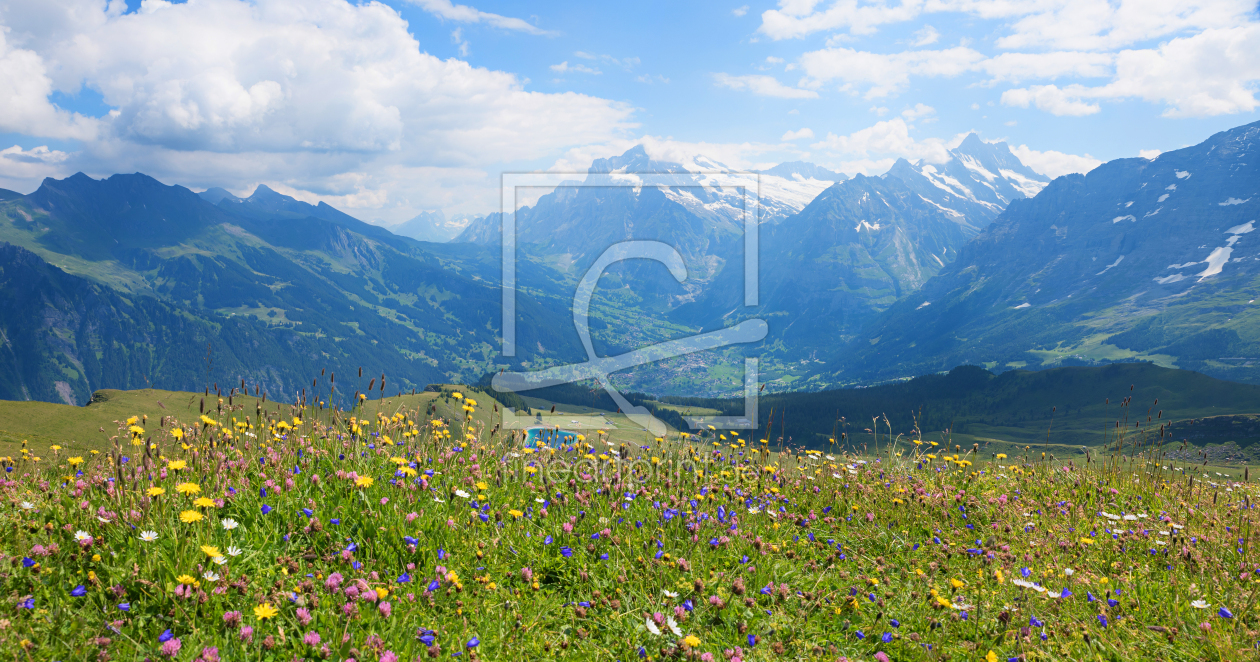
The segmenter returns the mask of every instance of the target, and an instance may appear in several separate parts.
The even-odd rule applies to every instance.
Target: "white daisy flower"
[[[217,556],[210,559],[217,565],[222,565],[227,563],[227,558],[223,556]]]
[[[241,554],[243,550],[236,546],[230,545],[227,550],[228,555],[233,557],[237,556]]]
[[[82,530],[78,530],[75,534],[76,541],[83,541],[91,538],[90,534]]]
[[[211,582],[217,581],[221,577],[211,570],[208,570],[202,574],[203,578]],[[215,557],[218,558],[223,558],[221,557]]]
[[[456,495],[462,498],[469,498],[471,495],[467,492],[461,489],[457,489],[459,490],[456,490]]]
[[[1063,572],[1067,576],[1072,576],[1075,572],[1073,568],[1065,568]]]
[[[151,542],[157,539],[159,535],[155,532],[150,530],[146,530],[141,532],[139,537],[143,541],[147,542]]]
[[[1191,602],[1191,606],[1198,609],[1205,609],[1212,606],[1204,600],[1199,599]]]
[[[221,521],[222,527],[226,530],[231,530],[235,529],[240,525],[237,521],[231,518],[226,518]]]
[[[23,501],[20,506],[25,510],[31,510],[35,508],[34,504],[28,501]]]

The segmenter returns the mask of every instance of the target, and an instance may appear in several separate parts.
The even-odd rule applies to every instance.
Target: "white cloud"
[[[428,12],[444,19],[466,23],[484,23],[498,28],[525,32],[531,34],[544,35],[551,34],[521,19],[503,16],[478,10],[472,6],[454,4],[449,0],[407,0]]]
[[[1165,115],[1173,117],[1199,117],[1253,111],[1259,106],[1255,94],[1260,78],[1260,24],[1253,23],[1244,26],[1209,30],[1190,37],[1174,39],[1154,49],[1121,51],[1117,56],[1115,80],[1090,94],[1103,98],[1139,98],[1168,105]]]
[[[911,45],[915,47],[921,47],[935,43],[939,40],[940,34],[933,26],[928,25],[923,28],[915,32]]]
[[[451,32],[452,42],[458,45],[460,57],[467,57],[470,52],[470,44],[463,36],[463,28],[458,28]]]
[[[936,112],[933,107],[918,102],[913,108],[908,108],[901,113],[904,118],[911,123],[917,119],[929,116]]]
[[[784,62],[784,59],[778,57],[772,56],[767,56],[765,61],[769,64],[780,64]]]
[[[715,82],[718,86],[741,91],[749,91],[757,95],[762,96],[790,99],[818,98],[817,92],[805,89],[787,87],[771,76],[759,75],[747,75],[735,76],[724,73],[714,74]]]
[[[744,5],[739,7],[732,10],[732,14],[736,17],[742,17],[748,13],[749,7],[748,5]]]
[[[779,9],[768,10],[762,14],[762,24],[758,31],[775,40],[804,37],[815,32],[846,29],[855,34],[872,34],[879,25],[909,20],[920,14],[921,0],[902,0],[901,4],[893,5],[882,2],[861,5],[855,0],[835,0],[828,9],[816,12],[817,0],[780,0]]]
[[[107,6],[95,0],[63,0],[45,12],[0,8],[0,40],[0,131],[80,141],[80,147],[42,175],[66,175],[78,170],[97,175],[141,171],[171,183],[239,189],[263,181],[355,204],[380,203],[378,192],[387,190],[386,217],[397,203],[432,209],[435,188],[391,174],[450,167],[458,190],[498,186],[480,169],[551,156],[574,145],[608,141],[635,128],[630,105],[577,93],[550,94],[530,91],[518,76],[428,54],[396,11],[380,3],[353,4],[344,0],[209,0],[171,5],[147,2],[139,13],[121,15],[117,1]],[[49,99],[56,92],[74,96],[86,88],[98,93],[112,112],[93,119],[59,110]],[[480,21],[514,30],[512,24],[481,17]]]
[[[1061,89],[1054,85],[1046,85],[1006,90],[1001,97],[1001,102],[1005,105],[1023,108],[1035,105],[1037,109],[1059,116],[1081,116],[1099,113],[1100,105],[1079,101],[1079,91],[1085,89],[1078,86],[1070,86],[1070,90]]]
[[[53,91],[53,83],[47,74],[46,64],[35,51],[11,47],[7,40],[5,32],[0,28],[0,91],[0,131],[57,139],[92,139],[99,129],[97,120],[63,110],[53,105],[48,98]]]
[[[597,69],[580,64],[569,65],[567,61],[558,64],[549,66],[551,70],[560,73],[577,72],[598,75],[602,73]]]
[[[1068,51],[1041,53],[1004,53],[979,63],[977,68],[993,77],[991,82],[1006,81],[1017,81],[1029,79],[1054,79],[1065,76],[1080,77],[1106,77],[1112,74],[1111,66],[1115,58],[1112,54]]]
[[[759,32],[775,40],[801,38],[817,32],[845,31],[854,35],[872,34],[881,25],[905,22],[930,13],[954,13],[982,19],[1002,21],[1010,32],[998,38],[996,45],[1004,49],[1039,48],[1074,50],[1111,50],[1188,31],[1231,27],[1247,21],[1256,8],[1254,0],[1055,0],[914,0],[863,2],[856,0],[836,0],[826,3],[815,0],[780,0],[779,8],[764,12]],[[926,26],[917,37],[920,41],[929,34]]]
[[[802,139],[812,139],[816,136],[811,129],[806,127],[796,131],[787,131],[781,138],[781,140],[787,142]]]
[[[827,83],[837,80],[844,82],[841,89],[856,92],[858,87],[866,87],[865,98],[870,99],[886,97],[902,90],[907,86],[911,75],[952,77],[966,72],[985,59],[983,54],[966,47],[956,47],[951,49],[910,51],[891,54],[881,54],[845,48],[829,48],[805,53],[799,60],[805,75],[802,85],[814,90]]]
[[[1080,115],[1098,112],[1099,105],[1090,101],[1135,98],[1166,105],[1165,115],[1171,117],[1200,117],[1253,111],[1260,107],[1255,90],[1260,78],[1260,50],[1254,46],[1260,42],[1260,24],[1254,23],[1240,27],[1205,31],[1193,36],[1171,40],[1154,49],[1126,50],[1115,55],[1115,74],[1111,83],[1093,87],[1075,84],[1060,88],[1054,85],[1012,89],[1002,93],[1002,103],[1027,108],[1031,101],[1040,109],[1059,115]]]
[[[1011,3],[1009,16],[1023,15],[1012,27],[1012,34],[998,39],[997,46],[1004,49],[1045,48],[1076,50],[1111,50],[1188,31],[1230,27],[1245,22],[1255,10],[1255,2],[1251,0],[1123,0],[1117,2],[1100,2],[1093,0],[1062,0],[1052,3],[1023,3],[1022,12]],[[969,0],[962,0],[959,5],[967,4]]]
[[[1086,173],[1101,164],[1100,160],[1088,155],[1074,155],[1051,150],[1043,151],[1036,151],[1024,145],[1011,149],[1012,153],[1025,165],[1040,173],[1053,178],[1072,173]]]
[[[0,182],[10,184],[27,192],[35,187],[32,184],[48,176],[59,174],[59,165],[70,156],[64,151],[50,150],[47,146],[40,146],[25,150],[17,145],[0,151]]]
[[[867,157],[871,155],[902,157],[912,160],[922,160],[932,163],[944,163],[949,160],[948,149],[944,141],[933,137],[918,142],[911,137],[909,124],[902,118],[889,119],[847,135],[837,135],[829,132],[825,139],[810,146],[814,149],[826,151],[840,158],[851,156]]]

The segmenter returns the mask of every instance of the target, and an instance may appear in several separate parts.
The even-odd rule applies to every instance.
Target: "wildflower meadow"
[[[349,660],[381,662],[422,659],[725,660],[986,660],[1255,659],[1260,561],[1252,547],[1252,483],[1213,476],[1116,437],[1081,461],[1060,461],[1031,448],[1012,458],[951,444],[948,434],[887,438],[877,450],[858,455],[841,443],[818,449],[787,448],[764,431],[676,433],[660,436],[607,430],[528,441],[524,431],[498,428],[498,404],[478,391],[450,387],[430,399],[359,400],[353,409],[211,397],[185,421],[173,416],[119,420],[107,447],[72,454],[57,446],[5,458],[0,536],[0,658],[16,660]]]

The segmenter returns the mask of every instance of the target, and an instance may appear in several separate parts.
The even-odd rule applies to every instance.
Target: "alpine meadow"
[[[1260,475],[1260,266],[1260,6],[1253,0],[934,0],[791,0],[633,4],[420,0],[3,0],[0,19],[0,659],[18,662],[416,662],[428,660],[959,662],[1260,660]]]

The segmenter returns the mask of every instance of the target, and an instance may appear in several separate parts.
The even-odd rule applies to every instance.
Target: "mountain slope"
[[[431,380],[473,379],[497,366],[499,307],[497,256],[473,246],[452,247],[438,256],[416,242],[354,219],[326,205],[309,205],[262,187],[247,199],[221,198],[217,206],[185,188],[164,185],[144,175],[120,175],[96,181],[80,174],[65,180],[48,180],[33,194],[0,204],[0,241],[23,247],[38,255],[41,268],[29,267],[36,258],[28,253],[6,286],[28,289],[30,297],[12,302],[16,313],[0,319],[0,331],[15,340],[8,370],[17,376],[0,388],[0,397],[46,396],[65,380],[78,399],[98,388],[143,385],[195,390],[203,384],[205,372],[154,369],[152,362],[126,363],[127,374],[102,383],[94,371],[76,368],[80,381],[64,379],[62,366],[85,363],[86,346],[119,345],[129,353],[160,352],[174,341],[154,332],[112,340],[89,333],[82,342],[77,327],[98,318],[121,330],[130,319],[144,329],[170,325],[137,321],[142,311],[153,310],[219,331],[188,333],[206,335],[223,357],[211,374],[212,381],[231,382],[247,376],[245,370],[263,371],[249,376],[274,392],[292,392],[327,363],[343,362],[342,371],[357,357],[372,370],[388,368],[399,387],[422,387]],[[552,324],[568,302],[518,295],[522,362],[581,356],[573,329]],[[92,286],[88,304],[57,294],[55,273],[65,272]],[[536,292],[555,292],[551,272],[526,263],[520,281]],[[258,348],[282,342],[295,347],[291,356],[271,352],[267,362],[251,366]],[[266,337],[266,341],[224,334],[242,323]],[[51,357],[23,363],[25,355]],[[94,306],[105,312],[84,316]]]
[[[728,269],[697,303],[681,307],[673,317],[708,327],[748,317],[760,317],[769,321],[770,333],[763,350],[789,364],[829,356],[834,347],[850,339],[883,310],[916,289],[952,260],[971,234],[936,207],[891,180],[860,176],[828,188],[801,212],[762,232],[760,269],[760,306],[751,310],[743,307],[743,269]]]
[[[949,151],[950,160],[943,165],[913,164],[900,158],[883,178],[897,178],[912,191],[939,208],[957,222],[978,230],[996,218],[1012,200],[1035,196],[1050,180],[1026,166],[1016,158],[1004,142],[986,143],[973,133],[967,136],[958,147]]]
[[[1216,134],[1202,144],[1160,155],[1156,160],[1124,159],[1104,164],[1087,174],[1058,177],[1033,200],[1015,200],[998,219],[962,250],[959,258],[915,294],[897,303],[851,347],[852,354],[830,366],[839,379],[872,379],[925,373],[968,362],[997,366],[1045,366],[1075,361],[1146,359],[1239,381],[1260,381],[1260,313],[1254,303],[1260,293],[1260,256],[1255,231],[1260,197],[1260,122]]]

